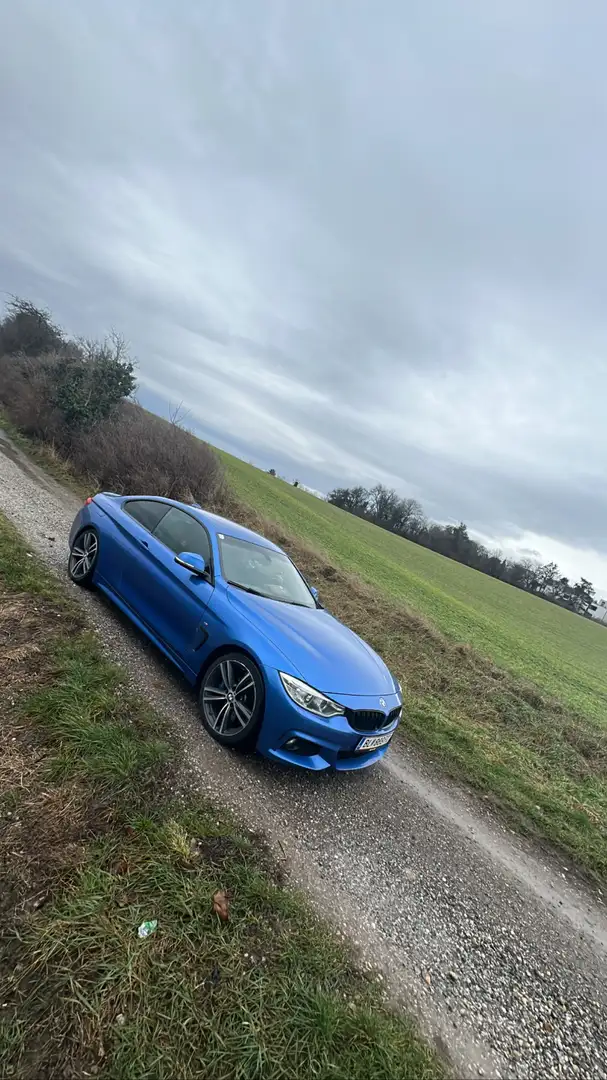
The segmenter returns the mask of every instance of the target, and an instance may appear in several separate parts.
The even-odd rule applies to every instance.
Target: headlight
[[[345,711],[343,707],[297,678],[279,671],[280,678],[284,688],[290,698],[302,708],[324,718],[340,715],[343,715]]]

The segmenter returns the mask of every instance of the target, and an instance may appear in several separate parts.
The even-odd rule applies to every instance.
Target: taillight
[[[87,497],[87,498],[85,501],[84,506],[86,506],[90,505],[93,501],[93,497]]]

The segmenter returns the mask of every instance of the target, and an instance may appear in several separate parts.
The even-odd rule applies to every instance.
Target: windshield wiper
[[[264,597],[269,598],[266,594],[252,587],[234,581],[228,580],[227,584],[231,585],[249,593],[260,596]]]
[[[227,584],[231,585],[249,593],[255,595],[278,602],[290,604],[296,606],[308,607],[308,605],[287,598],[279,597],[263,592],[252,587],[234,581],[228,580]]]

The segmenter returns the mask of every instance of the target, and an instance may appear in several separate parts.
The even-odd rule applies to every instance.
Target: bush
[[[133,365],[120,338],[114,335],[103,343],[69,341],[58,331],[61,348],[33,357],[23,348],[0,356],[0,402],[15,425],[27,435],[53,447],[80,475],[87,477],[92,487],[128,493],[153,494],[190,501],[198,501],[216,509],[229,506],[221,464],[211,448],[182,427],[176,418],[169,423],[125,398],[135,388]],[[0,325],[0,342],[6,342],[5,327],[9,325],[8,339],[14,343],[15,300]],[[37,312],[51,326],[46,313]]]
[[[52,322],[49,312],[44,309],[38,308],[28,301],[15,297],[7,304],[7,312],[0,324],[0,356],[22,354],[28,356],[38,356],[47,353],[60,351],[65,344],[65,339],[61,330]]]
[[[55,353],[34,359],[24,355],[18,356],[3,355],[0,359],[0,401],[14,424],[27,435],[62,448],[65,441],[65,432],[63,418],[59,409],[54,403],[55,381],[55,372],[60,359]]]
[[[211,448],[175,422],[166,421],[131,402],[125,402],[111,419],[90,429],[84,429],[74,438],[70,452],[70,459],[78,472],[87,474],[97,488],[125,493],[157,495],[189,501],[199,501],[218,509],[224,502],[224,482],[221,464]]]
[[[73,432],[95,424],[110,417],[117,405],[131,394],[135,388],[134,364],[128,355],[125,343],[118,335],[114,334],[102,343],[90,342],[80,346],[74,355],[59,358],[54,371],[53,403],[61,411],[66,429]]]

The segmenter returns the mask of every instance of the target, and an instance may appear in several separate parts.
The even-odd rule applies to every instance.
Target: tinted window
[[[315,607],[315,601],[300,574],[284,553],[233,537],[218,534],[223,575],[230,584],[267,598],[306,607]]]
[[[154,536],[177,554],[184,552],[189,552],[201,555],[208,564],[211,560],[210,543],[205,528],[191,516],[173,507],[169,509],[154,531]]]
[[[167,504],[159,502],[140,500],[127,502],[124,506],[124,510],[140,524],[151,532],[155,529],[159,522],[166,514],[168,509]]]

